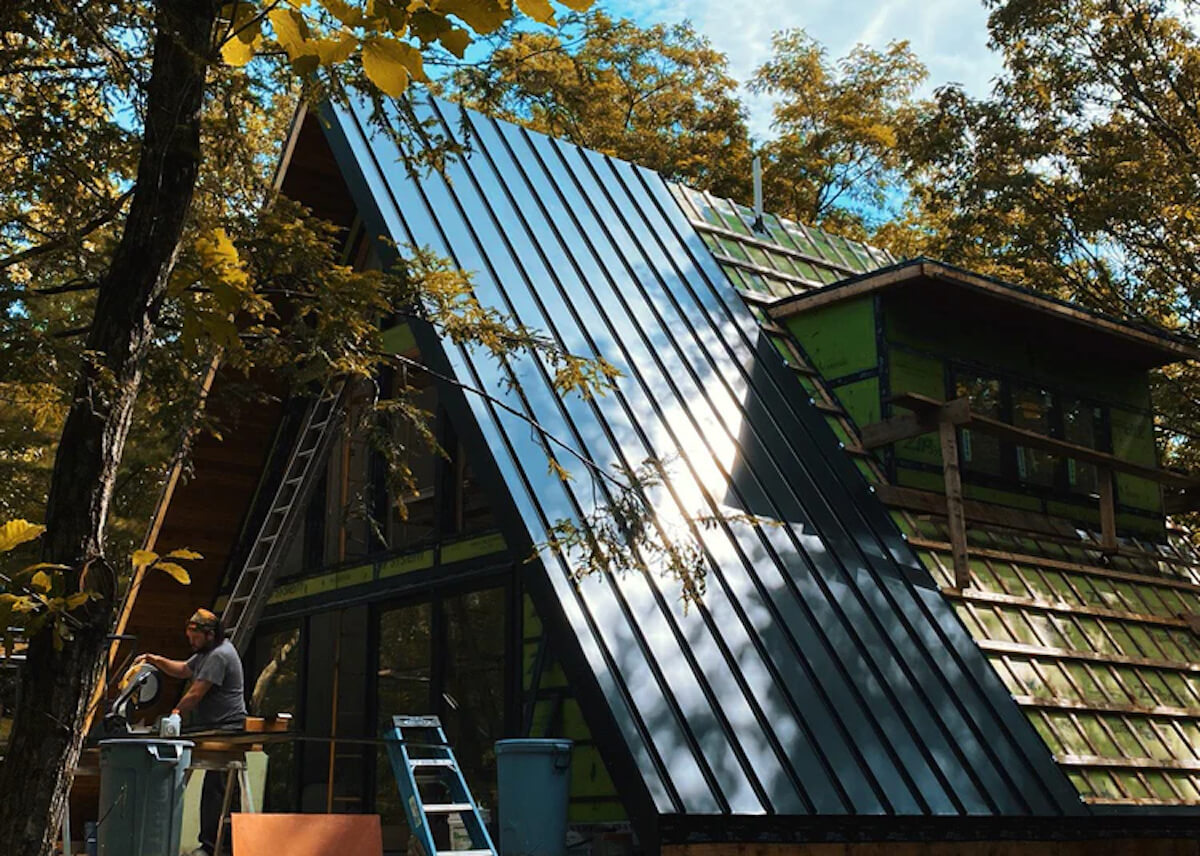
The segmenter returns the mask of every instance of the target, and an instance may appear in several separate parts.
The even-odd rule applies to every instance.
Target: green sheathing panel
[[[786,319],[786,325],[803,348],[813,365],[827,381],[877,367],[877,356],[874,305],[869,296],[858,299],[816,309]]]
[[[944,590],[948,590],[962,623],[988,652],[989,662],[1084,799],[1095,802],[1181,804],[1200,802],[1200,776],[1193,767],[1200,736],[1200,640],[1178,616],[1200,610],[1193,552],[1175,549],[1109,557],[1102,566],[1096,544],[1072,543],[1062,538],[975,525],[967,532],[971,545],[993,551],[970,558],[971,588],[956,594],[949,548],[917,546],[916,554]],[[893,509],[892,518],[909,538],[945,543],[949,537],[945,518],[920,516]],[[1176,572],[1167,575],[1163,556],[1174,556]]]
[[[878,377],[869,377],[864,379],[836,387],[833,392],[838,401],[858,426],[868,425],[879,421],[881,401]]]
[[[561,666],[546,645],[540,619],[530,597],[524,597],[522,641],[522,688],[526,703],[533,704],[528,737],[564,737],[573,740],[568,818],[571,823],[625,822],[627,816],[614,784]]]
[[[1157,464],[1148,372],[1098,367],[1056,349],[1053,342],[1039,342],[998,326],[956,319],[932,307],[905,300],[903,291],[883,297],[881,306],[885,345],[884,358],[891,394],[913,392],[940,398],[946,397],[946,364],[953,361],[986,373],[1043,386],[1060,394],[1075,396],[1107,407],[1114,454],[1149,467]],[[1117,477],[1118,525],[1123,531],[1148,536],[1162,536],[1161,494],[1157,483],[1118,473]],[[1098,526],[1099,514],[1097,504],[1080,495],[1078,501],[1044,499],[1020,492],[968,485],[963,488],[967,496],[1004,505],[1042,511]],[[941,475],[905,466],[905,462],[940,467],[940,449],[936,435],[930,434],[894,445],[897,462],[896,481],[902,485],[941,491]]]

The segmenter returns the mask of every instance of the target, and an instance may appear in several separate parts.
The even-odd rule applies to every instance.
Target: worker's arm
[[[186,661],[174,660],[156,654],[142,654],[135,660],[134,666],[143,662],[153,666],[163,673],[170,677],[180,679],[190,679],[193,675],[192,670]]]
[[[211,682],[199,679],[193,681],[188,690],[173,711],[173,713],[184,714],[194,709],[212,686]]]

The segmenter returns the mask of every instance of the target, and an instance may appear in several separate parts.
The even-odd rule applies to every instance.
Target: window
[[[1049,391],[1038,387],[1015,384],[1012,395],[1012,425],[1047,436],[1053,435],[1053,397]],[[1046,452],[1018,446],[1015,450],[1018,479],[1025,483],[1051,488],[1055,482],[1056,460]]]
[[[1039,434],[1062,439],[1091,449],[1106,450],[1109,427],[1109,409],[1035,384],[985,374],[973,368],[951,364],[951,378],[954,398],[967,398],[972,411]],[[969,475],[982,476],[983,480],[1017,482],[1027,487],[1091,496],[1098,490],[1097,472],[1094,466],[1000,440],[977,430],[961,429],[960,450],[964,472]]]
[[[999,419],[1003,418],[1001,381],[997,378],[989,378],[977,374],[955,371],[955,398],[967,398],[973,411],[983,415]],[[1000,443],[997,438],[968,429],[961,429],[960,434],[960,448],[964,469],[970,472],[999,476],[1003,474],[1003,457]]]
[[[407,467],[408,473],[390,473],[388,490],[389,508],[387,523],[388,546],[394,549],[408,549],[432,540],[436,531],[436,489],[437,457],[425,436],[412,417],[397,412],[392,417],[392,438],[405,457],[399,464]],[[424,418],[426,429],[433,431],[438,407],[436,386],[426,372],[397,372],[394,390],[397,397],[405,393],[407,406]]]
[[[256,635],[254,649],[255,676],[249,685],[248,709],[252,716],[268,716],[284,712],[290,713],[294,716],[293,730],[299,730],[300,698],[300,672],[302,660],[300,626],[296,625],[290,628]],[[267,745],[268,775],[263,807],[268,811],[292,811],[298,803],[296,744],[290,741]]]
[[[376,697],[378,733],[390,728],[393,715],[438,715],[477,803],[492,809],[497,805],[494,742],[504,737],[510,699],[508,589],[501,587],[436,596],[430,601],[389,608],[379,613],[378,679]],[[385,850],[401,848],[408,831],[387,750],[381,746],[377,753],[375,809],[384,824]]]
[[[1103,421],[1102,409],[1085,403],[1075,398],[1062,397],[1062,408],[1063,436],[1068,442],[1094,449],[1100,448],[1099,441],[1100,431]],[[1096,467],[1091,464],[1078,462],[1069,458],[1066,463],[1067,484],[1070,491],[1086,495],[1096,494],[1098,490],[1098,477]]]

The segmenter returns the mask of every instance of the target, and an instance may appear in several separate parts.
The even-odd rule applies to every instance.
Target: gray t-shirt
[[[244,698],[244,680],[242,664],[236,649],[228,640],[223,640],[220,644],[209,650],[193,654],[187,661],[194,680],[206,680],[212,685],[194,710],[191,727],[198,728],[242,727],[247,713]]]

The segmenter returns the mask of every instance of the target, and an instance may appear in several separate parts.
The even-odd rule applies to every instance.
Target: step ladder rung
[[[441,850],[437,851],[437,856],[495,856],[493,851],[485,849],[470,849],[468,850]]]
[[[446,814],[468,812],[472,811],[473,806],[469,803],[443,803],[441,804],[425,804],[423,807],[426,814]]]
[[[430,759],[418,758],[409,760],[410,767],[415,768],[455,768],[455,762],[449,759],[437,758],[439,759]]]

